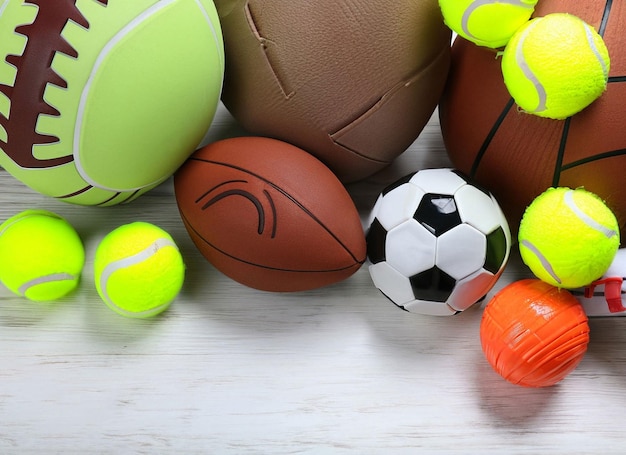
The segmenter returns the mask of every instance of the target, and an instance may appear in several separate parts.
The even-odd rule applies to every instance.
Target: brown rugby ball
[[[349,194],[334,174],[316,158],[295,146],[273,139],[258,137],[241,137],[221,140],[210,144],[194,153],[175,175],[174,182],[176,199],[182,219],[193,242],[210,263],[226,275],[244,285],[266,291],[301,291],[328,285],[345,279],[358,270],[366,258],[365,237],[358,212]]]
[[[563,0],[542,0],[536,5],[535,16],[544,16],[549,13],[564,12],[577,15],[595,28],[605,40],[612,61],[606,93],[581,112],[564,120],[547,119],[521,112],[508,93],[501,74],[501,58],[497,58],[495,51],[479,47],[463,39],[457,39],[453,45],[451,70],[439,111],[444,142],[454,165],[494,193],[508,218],[512,230],[516,231],[524,211],[534,198],[551,186],[582,187],[599,195],[614,212],[622,229],[626,226],[626,187],[623,182],[626,175],[626,32],[626,4],[622,2]]]
[[[280,139],[302,148],[320,159],[344,182],[359,180],[383,168],[408,148],[418,136],[433,113],[443,89],[448,71],[451,33],[443,22],[437,0],[362,0],[215,0],[225,40],[226,66],[222,101],[241,125],[252,134]]]

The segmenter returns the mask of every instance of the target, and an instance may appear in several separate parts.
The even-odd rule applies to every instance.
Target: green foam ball
[[[130,201],[166,180],[202,142],[211,125],[220,97],[224,73],[224,51],[220,22],[212,0],[138,0],[126,1],[78,0],[71,2],[46,1],[33,3],[20,0],[5,0],[0,6],[0,166],[32,189],[63,201],[85,205],[112,205]]]

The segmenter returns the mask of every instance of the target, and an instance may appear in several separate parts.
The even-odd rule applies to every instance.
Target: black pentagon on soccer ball
[[[367,256],[371,263],[374,264],[385,261],[386,257],[385,252],[385,247],[387,232],[385,228],[381,224],[377,218],[374,219],[370,226],[366,235]]]
[[[486,236],[487,243],[486,248],[486,255],[485,262],[483,267],[491,273],[496,274],[502,266],[507,254],[507,239],[503,228],[500,225],[498,228]]]
[[[456,283],[455,279],[437,267],[432,268],[408,278],[412,287],[415,298],[420,300],[438,302],[444,302],[448,299],[455,287]]]
[[[431,193],[427,193],[422,198],[414,214],[414,219],[420,223],[434,235],[439,236],[461,223],[461,218],[453,195],[444,195]]]

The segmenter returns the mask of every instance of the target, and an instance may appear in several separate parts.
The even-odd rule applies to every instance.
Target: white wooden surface
[[[67,217],[76,227],[87,245],[88,261],[79,291],[57,303],[39,304],[19,299],[0,288],[0,454],[58,453],[63,454],[270,454],[561,453],[626,453],[626,348],[626,318],[592,319],[589,351],[579,367],[559,385],[545,389],[528,389],[510,385],[493,372],[482,355],[478,336],[481,306],[451,318],[436,318],[406,313],[393,306],[372,286],[366,266],[345,282],[314,291],[290,294],[271,294],[248,289],[220,275],[196,251],[179,219],[170,181],[125,207],[101,208],[72,206],[33,193],[2,171],[0,175],[0,219],[27,208],[47,208]],[[182,249],[189,270],[183,292],[168,312],[153,320],[128,320],[108,310],[98,297],[91,277],[93,252],[99,240],[114,227],[135,220],[151,221],[170,231]],[[348,187],[364,218],[380,190],[388,183],[415,169],[447,166],[436,115],[416,142],[394,165],[367,181]],[[243,133],[222,106],[211,130],[211,140]],[[494,290],[526,274],[515,252],[511,264]]]

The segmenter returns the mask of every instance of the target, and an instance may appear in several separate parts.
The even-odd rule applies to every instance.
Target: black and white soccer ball
[[[511,249],[511,234],[506,218],[493,195],[473,184],[461,173],[453,169],[426,169],[408,175],[387,187],[379,196],[368,220],[367,247],[370,274],[375,286],[396,305],[410,312],[433,315],[453,315],[470,307],[482,299],[495,284],[505,267]]]

